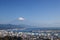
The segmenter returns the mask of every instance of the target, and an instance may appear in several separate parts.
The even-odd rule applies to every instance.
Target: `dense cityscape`
[[[37,32],[35,31],[29,32],[16,32],[3,30],[0,30],[0,40],[60,40],[60,31],[52,30],[45,30],[47,31],[43,30]]]

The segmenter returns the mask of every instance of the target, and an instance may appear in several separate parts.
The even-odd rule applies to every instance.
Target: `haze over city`
[[[60,27],[60,0],[0,0],[0,24],[22,24],[20,23],[25,24],[27,24],[34,25],[42,27]]]

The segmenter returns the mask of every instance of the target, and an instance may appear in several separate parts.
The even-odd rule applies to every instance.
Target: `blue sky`
[[[0,24],[4,24],[9,23],[12,21],[14,21],[14,20],[19,18],[20,17],[24,17],[25,20],[26,18],[25,24],[27,21],[27,24],[29,20],[29,23],[36,24],[42,26],[40,25],[45,26],[60,26],[60,0],[0,0]]]

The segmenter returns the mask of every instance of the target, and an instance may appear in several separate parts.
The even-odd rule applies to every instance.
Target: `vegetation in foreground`
[[[0,40],[22,40],[22,38],[20,37],[13,36],[15,37],[8,36],[4,36],[6,37],[0,37]]]

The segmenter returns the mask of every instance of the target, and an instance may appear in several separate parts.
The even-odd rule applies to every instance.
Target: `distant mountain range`
[[[27,25],[22,24],[18,25],[6,24],[0,24],[0,30],[3,29],[14,29],[18,28],[16,29],[25,28],[28,30],[33,30],[31,29],[35,30],[39,29],[38,30],[40,29],[41,30],[49,30],[47,29],[52,30],[60,30],[60,27],[39,27]]]
[[[33,26],[22,24],[18,25],[10,24],[0,24],[0,30],[3,29],[15,29],[26,28],[32,28]]]
[[[24,25],[18,25],[6,24],[0,24],[0,29],[11,29],[20,28],[24,28]]]

